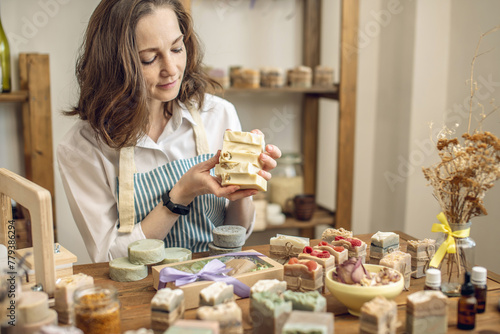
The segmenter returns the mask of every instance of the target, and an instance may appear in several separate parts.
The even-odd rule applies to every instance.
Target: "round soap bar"
[[[21,324],[21,325],[37,323],[44,320],[48,315],[49,306],[48,297],[47,293],[40,291],[26,291],[23,296],[19,303],[17,307],[17,324]]]
[[[165,246],[163,240],[153,239],[143,239],[131,243],[128,247],[128,253],[129,261],[133,264],[149,265],[158,263],[164,260],[165,256]]]
[[[242,250],[242,247],[230,248],[225,248],[219,247],[213,244],[214,243],[210,243],[208,244],[209,250],[209,255],[217,255],[234,252],[238,252]]]
[[[189,249],[177,247],[168,247],[170,248],[165,248],[165,257],[161,264],[167,264],[179,262],[187,261],[192,259],[192,253]]]
[[[237,225],[224,225],[215,228],[212,232],[213,236],[213,244],[219,247],[228,248],[234,248],[243,246],[245,242],[246,233],[246,229],[244,227]]]
[[[41,328],[45,326],[53,325],[57,325],[58,323],[57,313],[55,310],[51,309],[47,309],[46,315],[43,320],[40,321],[35,323],[25,324],[20,324],[16,323],[16,327],[19,329],[18,333],[29,334],[33,334],[38,333]]]
[[[122,257],[120,258],[116,258],[109,262],[109,274],[111,279],[115,281],[124,282],[137,281],[145,278],[148,274],[148,268],[144,265],[140,265],[132,264],[127,257]]]

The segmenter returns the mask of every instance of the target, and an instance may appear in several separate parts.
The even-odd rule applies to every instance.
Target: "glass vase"
[[[455,237],[456,253],[446,253],[440,265],[441,275],[441,291],[448,296],[460,296],[461,285],[463,284],[465,271],[471,272],[475,262],[475,251],[476,243],[471,237],[459,238]],[[470,222],[463,224],[450,224],[450,228],[454,232],[470,228],[472,222]],[[448,234],[442,232],[442,236],[437,241],[437,248],[447,239]]]

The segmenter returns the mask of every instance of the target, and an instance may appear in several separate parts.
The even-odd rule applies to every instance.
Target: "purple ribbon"
[[[217,281],[222,281],[234,286],[234,293],[243,298],[249,297],[250,293],[250,287],[233,277],[225,275],[225,274],[233,269],[227,268],[224,263],[217,259],[214,259],[209,262],[197,273],[188,273],[169,267],[165,267],[160,271],[159,278],[158,290],[165,288],[167,282],[175,281],[175,286],[180,286],[194,282],[198,280]],[[224,256],[239,256],[243,255],[248,256],[263,256],[263,254],[256,252],[236,252],[232,253],[224,254]]]

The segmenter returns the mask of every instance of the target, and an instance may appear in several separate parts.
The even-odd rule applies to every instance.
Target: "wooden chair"
[[[48,190],[4,168],[0,168],[0,206],[1,210],[0,221],[0,243],[6,245],[9,251],[9,260],[15,258],[14,253],[10,251],[15,249],[15,231],[12,222],[12,211],[11,198],[29,210],[31,216],[33,248],[35,267],[36,283],[42,285],[45,292],[52,296],[55,289],[54,236],[51,195]]]

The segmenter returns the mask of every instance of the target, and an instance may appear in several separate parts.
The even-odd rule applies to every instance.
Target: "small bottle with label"
[[[464,283],[461,288],[461,296],[458,301],[457,327],[458,329],[471,330],[475,328],[475,318],[476,314],[477,302],[475,295],[474,287],[470,280],[470,273],[466,271]]]
[[[430,268],[425,271],[426,276],[424,290],[432,290],[441,291],[441,273],[439,269],[434,268]]]
[[[474,286],[475,290],[475,296],[477,300],[477,313],[483,313],[485,312],[487,293],[487,272],[486,268],[478,266],[474,266],[472,270],[471,281]]]

